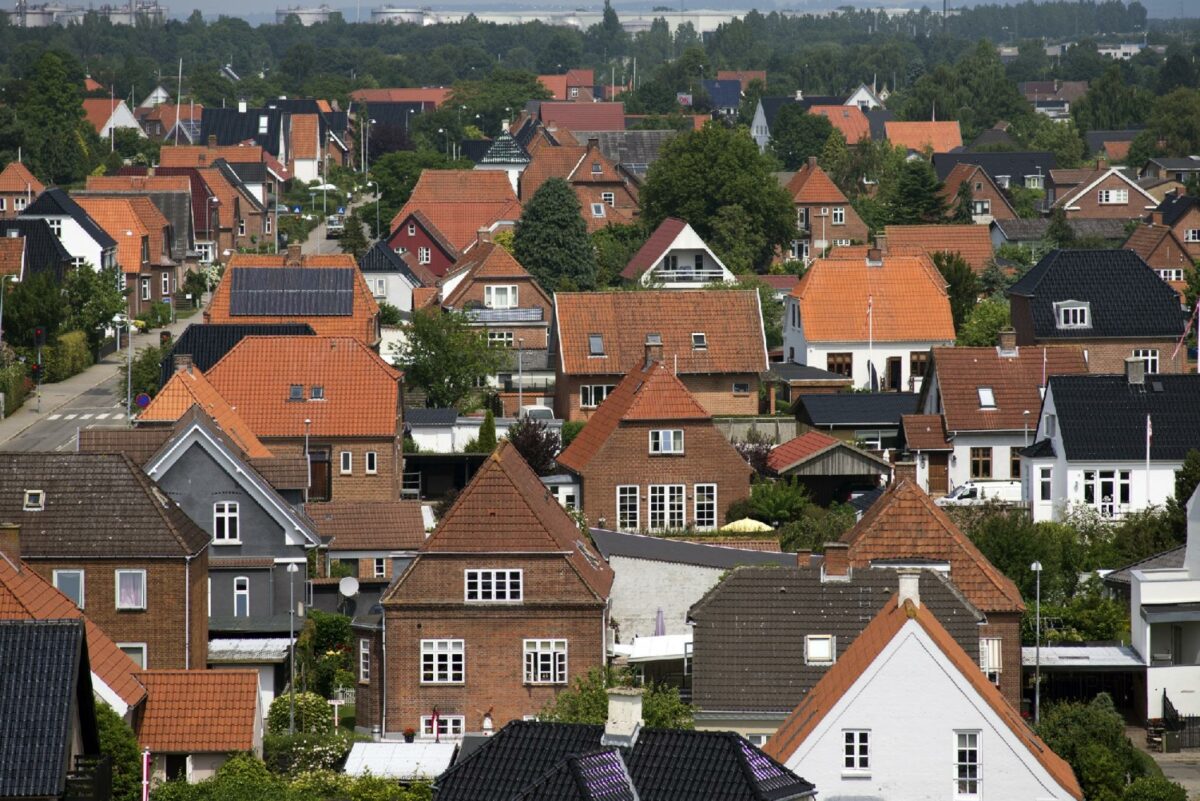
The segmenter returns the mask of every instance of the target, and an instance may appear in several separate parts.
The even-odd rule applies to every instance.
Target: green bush
[[[297,732],[324,733],[333,731],[333,711],[327,701],[318,694],[309,692],[295,693],[295,727]],[[269,710],[267,731],[271,734],[288,734],[290,718],[290,694],[280,694],[272,703]]]
[[[1179,784],[1162,777],[1142,777],[1135,780],[1126,786],[1121,797],[1122,801],[1187,801],[1188,797],[1187,791]]]
[[[109,757],[112,771],[112,801],[136,801],[140,798],[141,782],[141,753],[136,736],[128,724],[107,704],[101,701],[96,701],[95,708],[101,755]]]
[[[344,765],[353,744],[357,738],[352,734],[343,730],[320,734],[268,734],[263,737],[263,750],[264,760],[269,770],[279,775],[293,775],[310,771],[327,770],[340,771]]]
[[[152,330],[170,325],[172,321],[172,312],[169,304],[162,302],[154,302],[148,309],[137,315],[136,319],[144,323],[144,330]]]
[[[0,392],[4,392],[4,415],[9,415],[16,411],[23,403],[32,388],[32,383],[28,377],[26,367],[23,363],[15,363],[0,369]]]
[[[582,421],[572,421],[568,420],[563,422],[560,434],[563,450],[567,448],[584,427],[585,423]]]
[[[93,364],[93,359],[86,333],[82,331],[71,331],[58,336],[54,345],[43,347],[42,352],[43,363],[45,371],[44,383],[56,383],[82,372]]]

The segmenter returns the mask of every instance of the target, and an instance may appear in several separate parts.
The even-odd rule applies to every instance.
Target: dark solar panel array
[[[267,268],[241,268],[233,271],[230,298],[230,314],[234,316],[349,316],[353,313],[354,291],[354,270],[350,268],[312,268],[271,267]]]

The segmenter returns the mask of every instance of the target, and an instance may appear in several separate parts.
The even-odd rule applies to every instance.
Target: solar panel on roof
[[[353,286],[354,268],[314,268],[270,267],[266,268],[241,268],[233,271],[230,295],[230,315],[235,316],[350,316],[353,312],[354,291]]]

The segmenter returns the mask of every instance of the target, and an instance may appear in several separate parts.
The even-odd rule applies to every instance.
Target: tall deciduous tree
[[[603,724],[607,717],[608,703],[607,688],[620,685],[626,678],[612,668],[593,668],[586,676],[577,677],[572,686],[558,693],[554,701],[540,713],[539,719],[556,722]],[[654,728],[690,729],[694,728],[692,708],[680,700],[678,689],[651,683],[645,687],[642,710],[645,725]]]
[[[564,289],[589,290],[596,285],[596,268],[595,255],[581,212],[579,201],[570,186],[562,178],[551,178],[542,184],[525,206],[516,227],[514,239],[514,256],[548,292]]]
[[[793,171],[799,169],[809,156],[819,156],[834,128],[826,116],[809,113],[800,103],[787,103],[779,111],[771,129],[771,148],[783,164],[785,169]]]
[[[104,332],[115,315],[125,311],[127,307],[125,295],[118,287],[117,269],[111,267],[97,272],[89,265],[70,268],[61,286],[66,303],[66,315],[62,325],[65,330],[79,330],[85,332],[93,349],[102,341]]]
[[[28,161],[33,171],[47,183],[70,183],[81,180],[88,172],[90,155],[88,143],[96,138],[85,119],[80,88],[70,77],[61,58],[48,50],[36,63],[28,93],[19,110],[22,125],[25,131],[37,134],[25,137]]]
[[[460,408],[473,397],[478,381],[493,373],[504,363],[505,350],[491,347],[462,312],[443,312],[438,308],[413,313],[404,343],[396,349],[408,381],[425,390],[428,406]]]

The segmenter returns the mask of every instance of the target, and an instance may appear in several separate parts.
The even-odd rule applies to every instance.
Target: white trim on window
[[[85,571],[81,569],[57,569],[52,571],[52,582],[55,588],[74,602],[79,609],[84,609],[86,596],[86,584]],[[78,594],[77,598],[60,584],[60,576],[65,577],[69,575],[77,576],[78,585],[77,588]]]
[[[444,715],[438,714],[438,731],[436,735],[439,738],[443,737],[456,738],[462,737],[465,730],[465,717],[457,715]],[[433,719],[432,715],[420,716],[420,724],[421,728],[420,735],[422,739],[431,739],[435,737],[433,729]]]
[[[239,503],[235,501],[218,501],[213,504],[213,540],[215,544],[240,544],[240,537]]]
[[[836,636],[829,634],[811,634],[805,636],[804,653],[805,665],[832,665],[836,660]]]
[[[682,429],[654,429],[649,431],[649,453],[654,454],[675,455],[684,453],[684,433]]]
[[[1132,353],[1133,358],[1143,360],[1146,374],[1158,373],[1160,364],[1158,349],[1134,349]]]
[[[992,683],[999,686],[1000,682],[1000,675],[1003,669],[1002,664],[1002,638],[982,637],[979,642],[979,656],[981,669]]]
[[[843,729],[843,759],[842,776],[866,777],[870,775],[870,730],[864,729]]]
[[[378,456],[376,451],[368,451],[364,455],[365,471],[367,475],[376,475],[378,472]]]
[[[705,530],[711,530],[717,528],[717,509],[718,485],[714,483],[694,484],[693,491],[693,524],[696,529]]]
[[[369,683],[370,679],[370,638],[359,638],[359,674],[358,679],[360,683]]]
[[[1129,193],[1129,189],[1100,189],[1097,194],[1097,200],[1100,205],[1123,205],[1128,203]]]
[[[518,307],[518,285],[484,285],[484,307],[492,309],[509,309]]]
[[[1091,328],[1090,313],[1090,303],[1082,301],[1071,300],[1054,303],[1056,325],[1058,329],[1079,328]]]
[[[683,529],[686,525],[685,484],[651,484],[648,489],[648,517],[649,529],[654,531]]]
[[[524,665],[524,684],[567,684],[567,662],[568,644],[566,639],[525,639],[523,643]]]
[[[386,559],[385,557],[375,557],[372,564],[373,572],[373,577],[378,578],[386,577],[387,570]]]
[[[147,598],[146,569],[118,569],[114,571],[115,601],[115,607],[119,610],[145,610],[147,606]],[[126,593],[122,595],[122,579],[125,575],[139,579],[136,583],[126,588]]]
[[[640,489],[638,485],[618,485],[616,489],[617,527],[619,531],[638,531],[640,526]]]
[[[580,408],[596,408],[602,403],[615,388],[615,385],[581,385],[580,390]]]
[[[466,569],[464,573],[464,602],[469,603],[521,603],[523,599],[523,569]]]
[[[352,452],[343,450],[339,455],[339,473],[342,475],[347,475],[352,474],[353,457]]]
[[[23,511],[43,511],[45,507],[45,491],[38,489],[26,489],[23,495]]]
[[[981,746],[980,730],[955,730],[953,794],[955,799],[977,799],[981,794],[982,777]]]
[[[119,642],[115,644],[120,650],[142,669],[147,669],[147,647],[146,643],[125,642]]]
[[[424,639],[420,641],[421,665],[420,684],[461,684],[465,682],[465,641],[461,639]]]
[[[234,578],[233,589],[234,600],[233,609],[233,617],[250,617],[250,589],[249,578],[245,576],[238,576]]]

